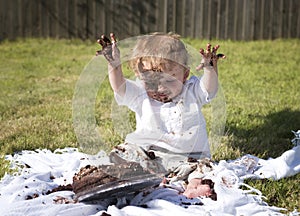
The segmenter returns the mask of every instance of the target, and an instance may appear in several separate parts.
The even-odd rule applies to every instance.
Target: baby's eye
[[[171,83],[176,81],[176,79],[170,79],[165,81],[168,83]]]

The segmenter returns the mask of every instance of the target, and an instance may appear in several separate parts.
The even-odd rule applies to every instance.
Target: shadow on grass
[[[264,123],[260,126],[255,128],[247,129],[243,129],[230,125],[226,127],[233,135],[232,142],[230,142],[233,148],[238,149],[242,152],[252,154],[261,157],[265,158],[272,157],[276,157],[280,156],[283,152],[289,149],[293,146],[290,140],[294,138],[292,131],[300,130],[300,111],[294,111],[286,109],[279,112],[271,113],[264,118]]]

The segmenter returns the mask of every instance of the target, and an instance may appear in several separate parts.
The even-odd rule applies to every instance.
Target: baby
[[[120,55],[114,34],[111,34],[111,41],[104,34],[98,41],[103,49],[96,54],[103,54],[108,62],[109,81],[114,92],[116,101],[120,105],[124,105],[136,113],[136,130],[126,136],[124,144],[118,145],[110,154],[111,161],[115,163],[121,163],[125,161],[134,161],[139,163],[145,168],[155,173],[168,173],[177,170],[176,174],[184,179],[195,169],[195,165],[191,165],[187,161],[191,159],[197,160],[211,157],[206,128],[206,123],[201,111],[203,105],[209,103],[216,94],[218,89],[218,79],[217,62],[218,58],[224,58],[223,54],[217,55],[218,45],[212,48],[209,43],[205,49],[200,49],[202,60],[197,69],[204,69],[204,74],[200,77],[190,76],[189,55],[184,44],[176,34],[163,34],[157,33],[139,37],[133,50],[129,65],[137,77],[136,81],[125,79],[122,71]]]

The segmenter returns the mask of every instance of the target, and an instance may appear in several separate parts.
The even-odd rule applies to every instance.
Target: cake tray
[[[99,185],[76,194],[76,199],[80,202],[84,202],[99,201],[114,198],[118,198],[127,196],[140,191],[147,188],[157,186],[162,182],[162,178],[154,174],[147,174],[143,175],[135,176],[125,179],[122,179],[101,185]]]

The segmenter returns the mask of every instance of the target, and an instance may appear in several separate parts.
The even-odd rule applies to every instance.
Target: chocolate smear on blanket
[[[126,162],[126,163],[115,165],[101,165],[97,167],[96,166],[88,165],[85,167],[81,168],[79,172],[74,175],[72,187],[75,194],[79,201],[88,201],[99,200],[104,199],[110,197],[121,197],[138,191],[144,188],[144,187],[153,186],[162,180],[156,176],[148,171],[143,169],[138,163],[132,162]]]
[[[48,190],[46,193],[46,195],[48,195],[55,192],[62,191],[72,191],[73,189],[72,185],[70,184],[66,185],[60,185],[57,187],[51,190]]]
[[[59,185],[58,187],[51,189],[53,190],[49,190],[44,194],[48,195],[52,193],[58,192],[61,191],[73,191],[73,188],[71,184],[66,184],[68,185]],[[61,196],[58,196],[54,198],[53,201],[56,204],[71,204],[76,203],[76,200],[66,198]]]
[[[35,193],[31,195],[27,195],[25,198],[25,200],[35,199],[35,198],[39,197],[39,194]]]
[[[53,201],[55,204],[73,204],[77,202],[71,199],[66,198],[61,196],[58,196],[54,198]]]

